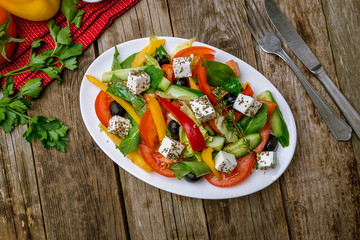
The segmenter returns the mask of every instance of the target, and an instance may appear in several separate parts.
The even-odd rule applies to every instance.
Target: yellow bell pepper
[[[145,57],[146,54],[152,55],[158,47],[165,44],[165,39],[161,39],[153,41],[139,52],[136,55],[131,67],[137,67],[142,65],[145,61],[146,60]]]
[[[159,140],[161,143],[165,136],[167,128],[167,126],[164,118],[162,112],[159,102],[153,96],[149,95],[147,95],[146,98],[147,103],[154,121],[158,134]]]
[[[146,163],[142,157],[141,153],[140,152],[138,147],[137,149],[128,154],[127,156],[131,161],[144,170],[148,172],[151,172],[151,167]],[[100,127],[115,144],[117,146],[119,146],[121,142],[121,138],[120,138],[117,136],[108,132],[106,127],[104,125],[100,124]]]
[[[205,163],[210,169],[212,172],[217,178],[220,181],[222,177],[215,167],[215,164],[212,158],[212,154],[213,150],[210,146],[202,151],[201,156],[202,159]]]
[[[135,111],[131,104],[124,100],[110,93],[108,93],[106,92],[107,88],[107,86],[101,82],[101,81],[94,77],[90,75],[86,75],[87,79],[92,83],[98,87],[103,91],[105,92],[110,96],[124,108],[130,115],[135,121],[138,124],[140,124],[140,118]]]
[[[190,88],[196,90],[200,90],[198,86],[192,77],[187,78],[189,79],[189,82]]]
[[[51,18],[58,12],[60,5],[60,0],[0,0],[0,7],[4,8],[9,12],[14,15],[28,20],[35,21],[43,21],[47,20]]]

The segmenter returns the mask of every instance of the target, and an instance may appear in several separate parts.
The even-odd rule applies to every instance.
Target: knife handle
[[[314,71],[312,71],[319,79],[322,83],[341,111],[357,136],[360,140],[360,116],[359,114],[335,85],[328,76],[324,70],[324,69],[321,65],[321,67]]]
[[[336,113],[321,96],[313,87],[308,81],[299,69],[285,51],[281,47],[281,49],[275,53],[284,60],[288,64],[300,81],[311,99],[318,110],[324,121],[337,141],[348,141],[351,137],[352,128],[343,120]]]

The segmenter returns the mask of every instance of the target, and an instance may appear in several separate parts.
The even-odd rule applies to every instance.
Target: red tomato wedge
[[[95,111],[98,118],[101,123],[107,128],[109,123],[109,121],[112,116],[109,109],[110,103],[115,100],[112,98],[106,93],[102,91],[101,90],[97,97],[95,101]]]
[[[6,60],[7,57],[9,60],[15,48],[15,42],[7,42],[9,43],[5,43],[4,48],[6,56],[6,59],[0,53],[0,64],[1,64],[7,61]],[[15,23],[12,17],[11,18],[11,19],[7,29],[5,31],[6,34],[11,37],[16,38],[16,34],[17,32]],[[7,18],[9,14],[7,11],[2,8],[0,8],[0,25],[4,23],[4,22]]]
[[[164,76],[172,83],[175,79],[174,73],[172,65],[168,64],[163,64],[161,67],[162,71],[164,72]]]
[[[140,143],[139,146],[140,151],[142,156],[147,164],[151,167],[151,169],[160,174],[166,177],[176,177],[174,173],[168,168],[171,164],[173,161],[162,156],[155,148],[151,148],[147,146],[144,144]]]
[[[176,53],[174,57],[172,58],[183,57],[191,56],[189,55],[192,54],[195,56],[201,56],[207,54],[214,54],[215,52],[216,51],[212,49],[207,47],[199,46],[193,46],[184,49]]]
[[[217,177],[213,174],[212,173],[205,175],[205,179],[211,184],[218,187],[230,187],[235,185],[239,183],[245,179],[250,173],[253,167],[254,162],[250,154],[248,154],[244,156],[237,159],[238,164],[237,165],[234,170],[230,173],[226,173],[220,172],[220,173],[222,177],[221,181],[218,181]]]
[[[233,60],[228,60],[230,61],[226,62],[226,66],[227,64],[233,71],[238,78],[240,76],[240,72],[239,67],[237,62],[236,62],[232,59]]]
[[[261,137],[261,141],[257,147],[253,150],[254,152],[259,153],[263,150],[268,140],[270,132],[270,125],[268,120],[265,125],[261,131],[260,132]]]
[[[147,109],[143,116],[142,116],[139,127],[139,130],[141,138],[145,143],[147,146],[152,148],[156,146],[159,142],[158,134],[150,109]]]
[[[272,113],[274,110],[276,106],[276,104],[272,102],[264,100],[256,100],[267,105],[267,116],[269,117]]]
[[[243,92],[241,93],[244,95],[250,96],[253,97],[254,92],[253,91],[251,87],[250,88],[250,84],[247,84]]]

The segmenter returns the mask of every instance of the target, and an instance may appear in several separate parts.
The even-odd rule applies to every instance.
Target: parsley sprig
[[[16,126],[28,124],[28,130],[23,135],[27,141],[31,143],[35,138],[42,142],[45,148],[48,148],[54,146],[57,151],[65,152],[66,147],[64,142],[69,141],[67,135],[68,127],[55,118],[47,118],[43,116],[39,116],[31,117],[26,114],[26,111],[31,108],[32,103],[30,100],[24,97],[25,96],[33,98],[37,98],[40,94],[42,90],[41,83],[42,78],[37,78],[31,79],[24,84],[16,94],[14,91],[14,82],[12,77],[8,77],[2,91],[2,97],[0,100],[0,125],[6,133],[11,132]]]

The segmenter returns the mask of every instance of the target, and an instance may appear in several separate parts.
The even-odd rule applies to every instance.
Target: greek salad
[[[203,177],[211,184],[218,187],[229,187],[240,183],[253,171],[262,171],[276,166],[276,149],[279,143],[284,147],[289,146],[289,132],[280,110],[270,91],[265,91],[255,96],[250,84],[241,79],[241,72],[236,62],[231,59],[224,63],[215,61],[216,52],[212,48],[201,46],[193,46],[194,38],[183,42],[174,49],[166,49],[165,39],[159,39],[155,36],[150,36],[148,46],[129,56],[121,63],[118,59],[120,54],[115,46],[111,70],[103,73],[101,81],[90,75],[86,76],[89,81],[101,89],[94,104],[96,114],[100,122],[99,127],[114,143],[121,153],[147,172],[153,171],[166,177],[183,178],[189,182],[197,182]]]

